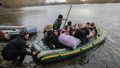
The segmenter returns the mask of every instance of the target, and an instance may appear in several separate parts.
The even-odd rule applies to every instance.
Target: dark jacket
[[[82,30],[76,29],[75,32],[74,37],[75,37],[81,40],[81,43],[87,43],[88,41],[87,37],[86,36],[84,31]]]
[[[50,35],[53,33],[53,30],[49,30],[49,31],[44,31],[43,34],[45,34],[47,32],[47,36],[46,39],[44,35],[43,41],[45,44],[48,44]]]
[[[26,42],[24,38],[20,36],[17,36],[17,37],[8,43],[4,48],[2,52],[2,56],[10,56],[10,54],[16,51],[20,51],[18,50],[29,48],[26,44]],[[33,55],[32,52],[27,52],[28,55]]]
[[[58,36],[60,35],[57,36],[53,34],[51,34],[49,38],[49,47],[52,48],[53,48],[53,46],[54,44],[56,48],[65,48],[67,46],[62,45],[58,40]]]
[[[97,31],[96,27],[92,28],[94,29],[90,28],[91,31],[95,30],[95,34],[94,37],[97,36]]]
[[[60,29],[60,27],[62,23],[62,21],[58,20],[57,18],[53,25],[53,29]]]
[[[86,35],[89,35],[89,29],[88,31],[87,27],[85,27],[80,30],[84,31],[85,36]]]
[[[50,36],[53,32],[53,30],[48,30],[50,31],[45,31],[42,33],[45,34],[47,32],[47,37],[45,39],[45,35],[44,35],[43,42],[48,45],[49,43],[49,38]],[[60,34],[61,29],[58,29],[58,33]]]

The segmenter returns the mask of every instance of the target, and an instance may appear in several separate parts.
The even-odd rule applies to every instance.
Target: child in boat
[[[57,29],[54,29],[52,34],[50,35],[49,40],[49,44],[48,45],[51,49],[56,48],[66,48],[66,46],[62,45],[58,40],[58,35],[59,37],[60,33]]]
[[[90,38],[88,39],[92,38],[93,35],[91,31],[90,30],[90,23],[88,22],[87,21],[86,26],[89,31],[89,35],[87,35],[87,38]]]
[[[68,23],[65,27],[66,30],[67,26],[70,26],[70,30],[71,32],[73,28],[76,27],[76,24],[72,26],[72,22],[70,21],[68,21]]]
[[[65,30],[62,32],[67,35],[72,35],[72,31],[70,31],[70,26],[66,26]]]
[[[90,30],[93,35],[92,37],[98,36],[97,35],[97,31],[94,23],[91,23],[91,27]]]
[[[44,28],[44,33],[43,31],[44,36],[43,41],[45,44],[48,44],[49,40],[49,36],[53,33],[52,25],[50,24],[46,25]]]

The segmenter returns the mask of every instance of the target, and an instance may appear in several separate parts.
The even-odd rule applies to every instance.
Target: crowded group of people
[[[68,21],[67,25],[64,26],[64,28],[60,28],[62,23],[62,20],[66,20],[68,19],[64,19],[62,15],[60,15],[62,14],[58,15],[58,17],[55,22],[54,21],[53,28],[51,24],[46,25],[44,28],[44,33],[43,31],[44,35],[43,42],[49,46],[51,48],[63,48],[67,47],[65,46],[58,41],[58,38],[60,34],[64,34],[72,36],[81,40],[81,44],[85,44],[89,42],[89,38],[90,39],[96,36],[97,36],[97,31],[94,23],[91,23],[87,22],[86,25],[84,25],[81,23],[76,24],[72,26],[72,22],[70,21]]]
[[[97,36],[97,31],[94,23],[92,23],[90,24],[89,22],[84,25],[81,23],[78,24],[78,26],[77,28],[77,24],[76,24],[72,26],[72,22],[70,20],[66,26],[63,26],[65,27],[61,29],[62,20],[66,20],[68,19],[64,19],[62,15],[58,15],[58,17],[54,23],[53,26],[50,24],[46,25],[44,28],[44,33],[43,31],[44,35],[43,42],[49,46],[51,48],[67,48],[67,46],[65,46],[58,41],[58,38],[61,33],[63,34],[72,36],[81,40],[81,44],[85,44],[89,42],[88,38],[89,39],[91,39],[93,37]],[[25,49],[28,48],[33,48],[31,47],[33,46],[29,45],[30,46],[26,45],[26,42],[29,37],[29,32],[26,30],[21,30],[20,35],[16,37],[16,38],[12,40],[4,47],[2,51],[2,55],[5,60],[10,61],[12,60],[12,64],[13,63],[17,61],[17,66],[20,67],[24,67],[27,65],[23,64],[23,61],[26,55],[35,55],[39,52],[35,51],[33,52],[29,52]],[[1,30],[0,31],[0,36],[1,36],[7,39],[10,39],[10,36],[6,34]],[[0,2],[0,10],[1,8],[2,2]],[[19,56],[19,60],[18,58]]]

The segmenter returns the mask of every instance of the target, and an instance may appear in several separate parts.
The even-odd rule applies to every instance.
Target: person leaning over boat
[[[97,35],[97,31],[94,23],[91,23],[91,27],[90,30],[93,34],[93,37],[96,37]]]
[[[68,19],[63,19],[63,16],[61,14],[57,16],[59,17],[57,18],[53,25],[53,29],[60,29],[61,23],[62,25],[62,20],[66,20]]]
[[[83,30],[86,36],[89,35],[89,30],[86,26],[81,23],[78,24],[80,29]]]
[[[81,23],[78,24],[78,29],[77,29],[72,33],[74,33],[74,37],[79,38],[80,39],[82,44],[86,44],[88,41],[88,40],[85,32],[82,28],[86,27]]]
[[[7,38],[5,39],[10,39],[10,36],[6,34],[1,30],[0,31],[0,36]],[[2,3],[0,0],[0,8],[1,10]]]
[[[23,67],[27,66],[22,63],[26,55],[36,55],[37,53],[37,51],[31,52],[29,52],[25,49],[28,48],[32,48],[32,46],[28,46],[26,45],[26,41],[29,37],[29,34],[27,30],[21,30],[20,35],[21,36],[18,36],[7,44],[2,51],[2,55],[4,59],[8,61],[12,60],[13,63],[17,61],[17,57],[20,57],[17,64],[18,67]]]
[[[53,32],[54,33],[50,35],[49,40],[49,46],[51,49],[56,48],[66,48],[66,46],[62,45],[58,40],[58,35],[59,37],[60,33],[57,29],[54,29]]]

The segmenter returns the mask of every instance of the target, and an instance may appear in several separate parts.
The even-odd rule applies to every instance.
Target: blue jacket
[[[47,32],[47,36],[48,35],[45,39],[45,35],[44,35],[43,42],[46,44],[48,44],[50,35],[53,33],[53,30],[48,31],[44,31],[43,34],[44,34]]]

